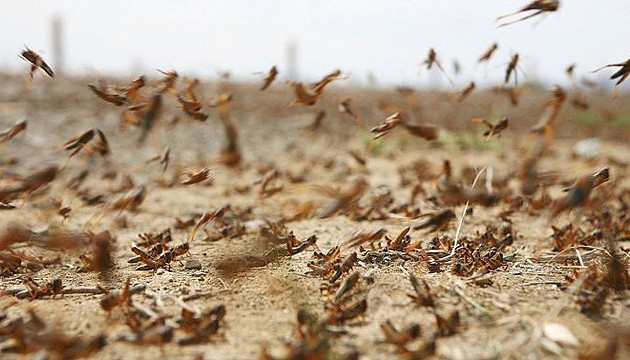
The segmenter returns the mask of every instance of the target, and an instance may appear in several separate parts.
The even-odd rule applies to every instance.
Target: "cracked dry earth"
[[[86,340],[104,333],[106,345],[89,356],[104,359],[204,358],[208,359],[279,358],[297,354],[302,339],[298,331],[312,325],[298,326],[298,310],[304,309],[318,319],[333,319],[336,287],[355,269],[361,274],[357,285],[350,291],[346,305],[366,298],[367,310],[346,321],[332,321],[323,337],[313,358],[394,359],[404,357],[459,359],[538,358],[574,358],[603,350],[613,338],[619,340],[618,359],[629,353],[621,338],[613,329],[628,323],[630,302],[627,290],[610,291],[595,311],[582,311],[575,284],[584,280],[579,274],[591,266],[605,270],[611,259],[607,243],[602,239],[554,252],[548,218],[549,201],[536,194],[543,206],[524,205],[506,215],[509,204],[502,200],[491,208],[473,204],[461,227],[461,241],[473,241],[489,231],[499,238],[500,229],[511,221],[512,243],[500,246],[500,264],[492,269],[482,266],[463,276],[456,274],[454,260],[446,258],[465,205],[446,205],[434,197],[443,159],[450,159],[455,177],[469,186],[478,170],[491,168],[494,179],[510,178],[500,193],[518,193],[518,134],[508,134],[479,149],[461,149],[445,140],[436,145],[398,133],[387,137],[371,152],[366,129],[349,126],[353,122],[332,110],[322,131],[310,133],[302,129],[311,120],[311,113],[285,110],[286,99],[279,93],[258,112],[252,104],[258,93],[247,87],[236,89],[233,112],[244,160],[238,167],[229,168],[214,161],[225,137],[214,114],[204,124],[182,119],[175,127],[157,126],[143,146],[136,145],[137,131],[117,129],[119,110],[92,98],[80,85],[37,89],[24,101],[18,90],[8,87],[0,107],[0,123],[4,129],[20,117],[29,119],[28,130],[0,148],[2,186],[49,163],[63,167],[57,178],[44,189],[12,201],[18,208],[0,212],[0,231],[17,224],[41,235],[59,230],[75,232],[108,230],[113,237],[113,268],[102,274],[92,271],[80,272],[83,249],[57,251],[26,243],[14,244],[12,251],[57,262],[5,272],[0,280],[5,293],[0,299],[5,322],[34,312],[52,331]],[[541,160],[541,168],[561,174],[543,190],[555,199],[577,176],[609,166],[612,180],[592,192],[597,204],[555,217],[552,224],[559,228],[571,223],[586,233],[597,230],[597,222],[590,220],[606,209],[618,217],[629,190],[627,144],[606,141],[595,159],[573,157],[571,150],[578,138],[558,139],[550,155]],[[364,214],[379,191],[390,190],[394,208],[409,199],[412,188],[401,178],[401,167],[408,168],[423,188],[413,204],[423,214],[451,207],[457,216],[445,229],[410,230],[410,242],[420,242],[418,249],[406,251],[386,250],[386,237],[354,247],[343,246],[358,231],[384,228],[391,240],[414,221],[400,213]],[[140,233],[157,233],[170,227],[174,245],[187,240],[191,227],[177,229],[176,218],[185,221],[228,204],[241,229],[236,236],[216,236],[217,221],[211,221],[193,237],[189,252],[156,271],[136,271],[137,263],[127,263]],[[283,224],[300,242],[316,235],[316,245],[289,257],[284,243],[273,244],[263,229],[294,212],[298,204],[310,203],[319,210],[332,200],[327,187],[344,185],[359,175],[369,183],[356,208],[346,209],[325,219],[309,216]],[[127,279],[139,291],[131,297],[133,305],[121,305],[108,312],[101,308],[102,294],[65,294],[34,299],[16,297],[28,275],[41,285],[58,277],[65,288],[103,288],[115,293],[122,290]],[[146,185],[146,196],[137,210],[107,211],[106,205],[88,206],[66,183],[84,169],[90,173],[80,188],[94,193],[113,193],[131,178],[134,186]],[[200,344],[178,345],[186,335],[178,322],[183,307],[199,314],[223,303],[226,312],[218,331]],[[127,313],[136,308],[165,320],[174,329],[172,341],[134,344]],[[109,158],[81,155],[68,159],[61,146],[66,140],[93,126],[106,133],[113,153]],[[324,253],[341,244],[340,260],[356,251],[359,261],[335,284],[313,271],[314,252]],[[386,342],[382,324],[389,320],[399,330],[419,323],[420,333],[403,348]],[[418,305],[409,295],[415,294],[409,274],[425,281],[436,307]],[[211,167],[212,180],[186,186],[179,184],[181,171]],[[259,194],[261,177],[273,167],[281,173],[275,181],[283,189],[267,197]],[[45,347],[25,355],[11,350],[13,340],[0,333],[4,360],[46,355]],[[171,147],[171,165],[164,174],[159,164],[145,161]],[[627,264],[628,234],[618,238],[614,244],[622,263]],[[72,209],[67,220],[58,215],[52,197]],[[435,314],[447,319],[456,310],[460,319],[439,327]],[[383,114],[360,108],[366,118],[381,119]],[[177,112],[172,104],[162,117],[164,123]],[[349,152],[359,152],[365,166]],[[172,178],[179,179],[174,186],[165,186]],[[477,187],[486,187],[485,174]],[[578,276],[574,284],[567,277]]]

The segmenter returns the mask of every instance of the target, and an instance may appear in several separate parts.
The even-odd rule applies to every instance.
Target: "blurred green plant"
[[[570,120],[577,123],[589,126],[599,126],[604,125],[609,126],[613,126],[630,127],[630,115],[619,116],[609,119],[604,118],[600,113],[590,110],[585,110],[583,111],[577,111],[570,116]]]
[[[499,152],[503,150],[502,142],[499,137],[494,137],[487,141],[485,136],[483,136],[481,131],[477,132],[461,131],[455,132],[442,132],[439,141],[446,147],[454,147],[460,150],[491,151]]]
[[[374,140],[372,133],[362,134],[363,140],[363,144],[366,151],[370,154],[376,156],[382,155],[385,147],[383,139],[381,138]]]

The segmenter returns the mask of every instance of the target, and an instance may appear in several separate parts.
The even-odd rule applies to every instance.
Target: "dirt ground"
[[[238,359],[288,356],[301,343],[296,315],[301,308],[324,320],[335,311],[333,296],[338,286],[309,268],[315,254],[342,245],[341,259],[356,251],[359,260],[353,267],[362,275],[347,303],[366,298],[368,308],[358,317],[331,325],[320,357],[378,359],[413,357],[385,340],[382,324],[389,320],[399,329],[418,323],[422,333],[406,345],[409,351],[434,342],[436,359],[512,359],[574,358],[596,353],[616,340],[618,360],[628,355],[628,330],[614,330],[630,321],[628,289],[610,290],[595,311],[582,311],[577,290],[567,278],[575,275],[578,288],[588,267],[605,271],[612,260],[606,234],[592,242],[575,244],[560,252],[553,250],[551,225],[560,228],[570,223],[584,235],[602,228],[601,213],[608,212],[622,224],[629,219],[624,204],[629,201],[630,128],[624,122],[630,115],[628,98],[622,95],[612,104],[607,94],[593,94],[593,110],[579,112],[565,104],[557,139],[538,165],[551,179],[514,211],[508,212],[520,192],[519,171],[529,128],[541,114],[547,92],[531,90],[516,108],[487,90],[456,105],[443,93],[415,93],[416,117],[440,127],[439,139],[430,143],[398,129],[375,142],[368,130],[388,115],[374,106],[380,98],[401,107],[413,106],[393,90],[335,87],[315,106],[287,108],[293,96],[290,87],[279,83],[260,93],[255,85],[231,84],[234,99],[228,110],[237,131],[242,161],[231,168],[216,160],[227,139],[215,109],[206,109],[211,117],[203,123],[187,118],[171,95],[165,99],[160,117],[144,143],[138,144],[139,128],[119,129],[121,109],[94,97],[84,85],[94,79],[36,79],[30,94],[24,91],[23,77],[4,76],[0,88],[0,130],[26,118],[28,129],[0,146],[0,190],[52,163],[60,167],[57,177],[42,189],[10,199],[17,209],[0,211],[0,233],[17,225],[39,234],[109,231],[113,238],[113,267],[105,272],[81,271],[80,255],[89,253],[89,247],[59,250],[24,241],[0,249],[30,256],[14,271],[2,270],[0,302],[4,319],[0,326],[20,317],[28,321],[30,309],[54,332],[87,340],[104,333],[107,344],[90,356],[105,359],[205,358]],[[512,222],[513,243],[496,248],[502,256],[498,267],[460,276],[440,243],[454,240],[465,204],[447,204],[437,195],[436,185],[444,159],[449,159],[458,182],[469,188],[477,171],[483,173],[476,188],[487,189],[489,171],[498,185],[489,186],[502,197],[494,206],[470,205],[473,210],[462,222],[459,239],[473,242],[487,231],[498,235],[502,227]],[[170,227],[174,245],[187,241],[191,228],[176,229],[176,220],[194,219],[229,204],[241,231],[212,239],[219,221],[212,221],[190,241],[190,251],[158,270],[138,271],[136,263],[128,263],[140,233],[157,233]],[[354,247],[342,246],[359,230],[384,228],[391,239],[419,220],[391,210],[409,200],[413,186],[404,181],[405,174],[422,187],[410,207],[417,207],[422,215],[449,208],[457,215],[446,228],[411,230],[409,235],[417,250],[387,251],[385,237]],[[121,305],[108,312],[99,305],[104,294],[71,294],[18,298],[28,276],[41,285],[60,278],[64,289],[89,288],[120,292],[128,278],[131,286],[145,285],[132,299],[133,305]],[[562,213],[549,222],[550,202],[566,194],[561,191],[581,175],[594,173],[604,167],[610,168],[611,180],[592,191],[593,206]],[[226,313],[217,332],[201,344],[179,345],[187,334],[177,322],[183,307],[200,314],[223,303]],[[174,328],[172,341],[135,341],[127,317],[132,310],[155,316]],[[271,250],[286,248],[284,243],[271,244],[261,229],[280,222],[301,242],[315,234],[317,245],[291,256],[267,257]],[[99,128],[107,137],[112,154],[105,157],[80,152],[71,158],[62,144],[90,128]],[[334,188],[347,185],[359,177],[369,184],[357,204],[324,219],[316,216],[334,197]],[[0,331],[1,359],[57,356],[45,339],[24,354],[14,352],[15,338]],[[473,116],[493,117],[508,116],[512,123],[501,137],[484,142],[483,127],[467,122]],[[145,185],[146,196],[137,209],[112,210],[110,205],[134,187]],[[409,273],[427,282],[435,307],[417,305],[408,295],[414,294]],[[629,229],[618,229],[612,241],[627,277]],[[589,158],[573,154],[576,142],[599,135],[598,153]],[[444,317],[457,309],[460,321],[450,334],[439,334],[435,313]],[[391,191],[392,204],[383,205],[383,216],[363,215],[380,192]],[[272,184],[283,188],[265,197],[260,192],[262,177],[275,168],[279,174]],[[197,171],[208,166],[212,179],[183,186],[184,173]],[[337,111],[337,100],[351,95],[358,120]],[[218,84],[202,83],[198,91],[205,104],[216,96]],[[321,128],[311,131],[305,129],[320,108],[327,111]],[[310,205],[314,212],[294,221],[286,218],[300,205]],[[165,173],[158,161],[147,162],[169,148],[171,161]],[[105,194],[104,203],[89,206],[81,195]],[[68,182],[86,169],[88,177],[75,189]],[[67,220],[58,214],[59,207],[71,207]],[[430,271],[430,260],[438,260],[439,270]],[[596,119],[589,122],[574,121],[591,116]],[[196,299],[186,300],[189,294],[200,294]]]

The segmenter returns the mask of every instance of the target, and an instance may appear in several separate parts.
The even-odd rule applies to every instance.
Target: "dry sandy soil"
[[[612,103],[607,94],[592,94],[592,111],[578,111],[565,104],[557,140],[540,163],[540,171],[552,174],[545,187],[510,214],[508,200],[486,208],[475,204],[462,223],[460,238],[472,241],[491,228],[497,234],[508,219],[512,222],[513,244],[501,247],[501,266],[466,276],[457,275],[451,258],[441,261],[439,272],[429,272],[428,261],[448,255],[430,247],[454,238],[465,204],[449,205],[436,198],[435,182],[445,159],[450,159],[456,180],[470,186],[476,170],[492,171],[493,180],[509,179],[492,190],[504,196],[519,196],[518,171],[527,130],[540,116],[547,93],[531,88],[516,108],[490,91],[475,93],[462,104],[454,104],[445,93],[415,92],[416,105],[407,103],[394,90],[333,87],[316,106],[287,108],[293,94],[288,86],[278,83],[262,94],[254,85],[233,85],[229,114],[237,129],[243,160],[232,168],[215,161],[226,139],[220,120],[212,108],[205,123],[187,118],[171,95],[166,98],[161,116],[144,144],[138,144],[138,128],[118,129],[121,109],[95,98],[84,85],[94,79],[36,79],[31,93],[25,93],[22,77],[4,76],[0,85],[0,129],[7,128],[20,119],[28,119],[27,131],[0,146],[0,190],[50,163],[62,168],[55,180],[33,194],[22,194],[12,201],[18,209],[0,211],[0,233],[17,224],[41,234],[108,230],[115,239],[112,256],[115,266],[102,274],[94,271],[80,272],[79,255],[89,253],[89,247],[60,251],[25,242],[11,245],[11,251],[33,257],[13,271],[2,271],[2,325],[21,316],[27,322],[32,309],[53,331],[87,340],[104,333],[107,345],[90,356],[106,359],[141,358],[257,358],[265,347],[270,357],[285,357],[300,340],[296,315],[302,308],[325,320],[330,313],[331,295],[325,292],[330,282],[307,267],[315,251],[326,251],[347,241],[357,230],[384,228],[391,239],[415,220],[388,211],[409,199],[413,186],[402,181],[400,167],[406,167],[422,188],[413,205],[424,215],[450,207],[457,216],[444,230],[410,230],[411,242],[420,242],[419,249],[400,252],[382,250],[386,238],[357,247],[342,247],[341,259],[356,250],[360,260],[354,267],[362,276],[349,301],[368,299],[366,312],[331,329],[343,333],[327,335],[321,357],[379,359],[409,357],[384,341],[381,325],[389,319],[399,330],[417,322],[422,334],[406,346],[414,350],[435,339],[435,357],[448,359],[571,358],[597,352],[617,340],[619,360],[628,354],[628,330],[619,328],[630,321],[628,290],[609,290],[595,311],[581,311],[576,288],[565,279],[590,267],[606,272],[612,262],[605,236],[588,243],[571,245],[561,253],[552,250],[549,206],[577,177],[609,166],[611,181],[593,190],[593,206],[560,214],[551,223],[559,228],[570,223],[587,234],[599,229],[604,210],[623,222],[629,197],[629,98],[621,96]],[[209,241],[205,232],[199,231],[190,244],[190,252],[177,258],[166,269],[139,271],[128,260],[140,233],[156,233],[171,227],[174,245],[185,242],[191,229],[175,229],[176,218],[186,220],[228,204],[244,229],[240,234]],[[281,221],[299,204],[309,201],[317,212],[331,201],[331,187],[343,185],[359,176],[369,183],[357,206],[366,209],[378,191],[390,190],[394,203],[384,207],[384,216],[358,216],[360,209],[345,209],[323,220],[314,215],[283,224],[301,241],[315,234],[317,244],[294,256],[264,257],[272,249],[284,249],[284,244],[273,245],[261,235],[261,226]],[[380,98],[403,107],[415,106],[417,119],[439,125],[440,139],[429,142],[397,129],[377,142],[371,141],[370,128],[387,116],[374,105]],[[100,307],[101,294],[65,294],[34,299],[17,297],[29,275],[42,286],[58,277],[65,289],[90,288],[119,292],[128,278],[132,286],[143,284],[145,289],[132,297],[133,306],[121,305],[108,312]],[[227,312],[218,331],[202,344],[178,345],[186,335],[177,322],[183,306],[197,313],[223,304]],[[172,341],[161,344],[133,343],[126,315],[133,310],[158,316],[175,328]],[[80,152],[72,158],[63,149],[64,142],[90,128],[100,128],[108,138],[112,154],[105,158]],[[512,122],[502,137],[484,143],[483,128],[467,121],[474,116],[498,118],[505,114]],[[27,354],[11,352],[15,340],[0,331],[2,359],[55,355],[44,339]],[[146,185],[146,197],[136,210],[110,211],[110,204],[134,186]],[[413,293],[409,273],[427,281],[436,308],[416,305],[408,295]],[[589,159],[573,155],[573,146],[584,137],[601,136],[597,155]],[[438,336],[435,313],[444,316],[457,309],[460,319],[451,336]],[[259,194],[261,178],[270,169],[278,169],[281,190],[267,197]],[[611,240],[627,277],[629,228]],[[213,179],[192,185],[182,185],[183,173],[209,167]],[[336,102],[348,95],[362,124],[336,110]],[[110,195],[104,204],[89,206],[78,196],[80,191]],[[304,130],[320,107],[328,111],[322,127],[315,131]],[[205,104],[216,95],[217,83],[202,83],[197,91]],[[170,167],[163,174],[160,163],[146,161],[162,153],[167,146],[171,151]],[[86,169],[88,176],[78,189],[70,189],[67,182]],[[72,208],[66,220],[58,213],[59,205]],[[184,264],[198,260],[201,269],[185,269]],[[381,259],[368,261],[367,252],[381,252]],[[357,152],[366,162],[362,165],[350,152]],[[201,293],[200,298],[184,301],[191,293]],[[206,228],[211,234],[217,222],[210,222]],[[486,189],[485,174],[477,187]],[[59,258],[43,266],[37,262]],[[542,199],[536,207],[527,202]]]

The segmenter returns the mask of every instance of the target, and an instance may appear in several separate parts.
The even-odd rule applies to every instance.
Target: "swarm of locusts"
[[[443,57],[432,47],[421,60],[422,73],[439,70],[454,87],[432,103],[410,86],[397,86],[396,91],[342,94],[335,87],[349,79],[351,73],[337,68],[313,81],[283,78],[282,68],[271,64],[248,89],[224,72],[212,85],[175,70],[160,70],[115,83],[100,77],[80,87],[98,114],[110,114],[118,129],[101,120],[68,120],[61,139],[46,144],[51,150],[26,162],[19,152],[33,139],[30,133],[47,124],[24,118],[14,119],[0,130],[0,215],[0,274],[5,280],[0,290],[0,354],[29,354],[37,358],[70,359],[117,353],[119,348],[157,349],[164,356],[216,357],[215,348],[233,347],[242,358],[255,356],[241,351],[242,341],[255,346],[259,359],[356,359],[362,356],[419,359],[438,357],[459,358],[470,349],[457,344],[486,325],[519,323],[526,335],[515,346],[534,346],[532,351],[587,359],[614,358],[630,348],[630,329],[612,322],[630,291],[630,211],[629,157],[595,156],[590,148],[566,154],[556,138],[563,134],[569,105],[580,111],[602,111],[584,88],[576,83],[577,64],[566,67],[574,88],[552,87],[546,99],[526,111],[530,122],[518,121],[519,97],[531,90],[519,79],[522,56],[512,51],[501,71],[502,84],[488,91],[469,79],[456,89]],[[520,323],[514,288],[554,285],[557,310],[582,312],[592,323],[606,317],[599,348],[582,347],[567,325],[528,318]],[[448,121],[436,121],[427,105],[446,104],[470,131],[473,145],[487,150],[496,145],[499,155],[452,150],[451,142],[463,143]],[[38,306],[61,303],[79,307],[89,303],[93,312],[78,332]],[[71,79],[58,77],[40,54],[26,47],[20,55],[28,64],[26,96],[31,96],[38,68],[54,86]],[[504,26],[560,10],[560,1],[536,0],[514,13],[499,17]],[[630,60],[607,64],[593,72],[615,67],[611,77],[617,87],[630,75]],[[482,50],[472,66],[485,66],[503,53],[497,42]],[[277,130],[258,117],[305,118],[303,125],[282,123]],[[482,91],[500,105],[499,110],[479,112]],[[197,153],[195,147],[218,144],[215,153]],[[206,128],[215,128],[217,135],[197,143]],[[501,353],[485,353],[474,358],[508,356]],[[258,105],[255,122],[248,105]],[[172,140],[185,130],[185,140]]]

